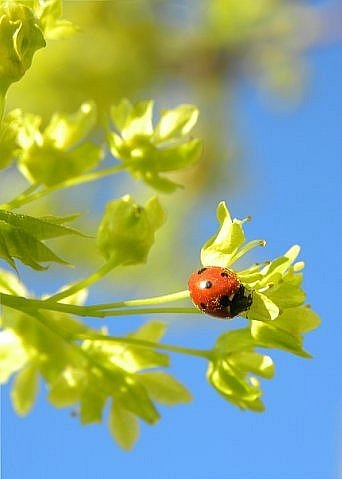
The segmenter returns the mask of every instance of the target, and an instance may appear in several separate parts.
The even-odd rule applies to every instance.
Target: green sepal
[[[198,119],[199,113],[198,109],[192,105],[183,104],[171,110],[163,110],[159,121],[154,132],[154,138],[156,142],[163,142],[175,138],[182,137],[189,134],[196,123]]]
[[[235,260],[235,258],[238,254],[239,248],[243,245],[245,238],[243,227],[244,220],[232,219],[225,202],[220,202],[217,208],[217,217],[219,224],[218,232],[205,243],[201,250],[201,263],[205,266],[216,266],[229,267]]]
[[[107,399],[106,392],[96,387],[97,386],[90,381],[90,383],[84,391],[82,396],[80,400],[80,404],[79,409],[80,420],[82,424],[98,423],[102,422],[103,412]]]
[[[132,107],[124,122],[124,126],[121,131],[123,139],[127,141],[134,139],[134,137],[145,136],[150,136],[153,132],[152,118],[153,108],[153,101],[141,101],[132,106]]]
[[[160,321],[152,320],[145,323],[132,333],[128,336],[138,339],[146,340],[152,342],[159,342],[166,333],[167,325],[166,323]]]
[[[299,287],[286,282],[286,279],[276,287],[271,288],[267,293],[267,297],[281,309],[294,307],[302,305],[305,300],[306,296],[304,291]]]
[[[14,373],[26,366],[29,360],[29,355],[27,349],[18,335],[11,329],[0,330],[0,383],[3,384],[7,382],[12,375]],[[1,324],[3,327],[3,318],[1,318]],[[4,311],[2,315],[6,315]]]
[[[97,233],[97,244],[99,249],[106,259],[118,258],[121,264],[125,265],[142,263],[146,262],[148,254],[154,242],[155,232],[162,225],[165,220],[165,215],[161,206],[157,198],[150,199],[143,207],[137,204],[131,196],[125,195],[119,199],[113,200],[107,204],[105,212]]]
[[[169,359],[168,355],[159,352],[152,349],[137,347],[133,345],[117,345],[121,351],[122,364],[127,367],[129,364],[129,370],[135,372],[141,369],[160,367],[165,367],[169,366]],[[132,333],[128,334],[128,337],[158,343],[165,333],[167,325],[165,323],[158,321],[149,321]]]
[[[113,365],[124,370],[129,373],[135,373],[142,369],[169,366],[169,359],[168,355],[158,352],[153,349],[131,344],[124,344],[120,341],[114,341],[110,339],[106,340],[106,336],[104,333],[103,340],[91,340],[91,335],[89,335],[89,339],[85,341],[83,346],[86,350],[91,351],[98,361],[106,362],[110,368]],[[157,343],[161,338],[165,332],[166,326],[164,323],[157,321],[150,321],[132,333],[128,334],[128,338],[132,338],[139,340],[147,341],[150,343]]]
[[[299,307],[294,307],[285,309],[278,317],[274,324],[282,329],[286,330],[295,336],[301,334],[306,333],[316,328],[320,325],[320,317],[306,305]]]
[[[151,158],[151,162],[153,161],[155,171],[161,172],[165,172],[179,170],[187,167],[197,162],[202,150],[201,142],[197,139],[193,139],[181,145],[171,146],[167,149],[155,150]]]
[[[13,382],[11,392],[11,396],[12,404],[14,409],[18,415],[23,416],[29,413],[33,406],[35,402],[37,396],[39,383],[39,374],[37,368],[34,364],[31,364],[26,367],[17,373]]]
[[[219,336],[212,352],[212,358],[209,362],[207,377],[211,385],[226,399],[243,409],[249,409],[256,412],[262,412],[264,409],[264,405],[260,398],[262,394],[258,380],[252,375],[256,375],[268,379],[272,378],[274,373],[274,367],[272,359],[269,356],[258,353],[254,349],[260,345],[256,339],[252,336],[250,327],[239,329],[226,332]]]
[[[0,268],[0,293],[10,294],[17,296],[22,296],[24,297],[29,295],[27,290],[24,285],[20,281],[17,274],[15,274],[10,271]]]
[[[284,350],[306,358],[311,358],[311,355],[304,350],[302,346],[302,338],[298,335],[294,335],[278,326],[275,321],[271,323],[269,321],[268,323],[256,321],[251,321],[251,334],[260,346],[267,348],[274,348]]]
[[[247,328],[242,328],[225,332],[220,335],[217,339],[214,348],[214,353],[216,357],[225,356],[232,353],[253,349],[256,345],[256,343],[252,336],[251,337],[250,327],[245,327]]]
[[[250,320],[267,321],[276,319],[279,315],[279,309],[277,305],[267,296],[257,291],[253,291],[252,296],[252,304],[249,310],[245,314]]]
[[[249,409],[257,412],[261,412],[264,410],[264,406],[260,398],[262,394],[258,381],[254,378],[249,378],[242,372],[232,367],[232,366],[227,359],[220,358],[214,361],[210,361],[207,373],[207,377],[210,384],[227,400],[228,400],[242,409]]]
[[[127,451],[131,450],[137,440],[139,436],[139,424],[137,419],[135,415],[126,409],[121,405],[117,401],[113,400],[109,416],[109,428],[112,435],[115,440],[121,448]]]
[[[48,125],[44,131],[44,140],[50,140],[55,147],[62,150],[70,148],[82,141],[85,136],[87,136],[90,131],[94,126],[96,122],[96,106],[94,102],[88,102],[82,104],[79,110],[72,114],[67,114],[57,113],[53,115]]]
[[[239,277],[244,284],[253,289],[260,290],[265,290],[267,295],[267,288],[274,287],[278,285],[287,276],[289,281],[289,277],[292,265],[292,271],[296,271],[295,278],[296,276],[295,284],[300,284],[301,280],[301,275],[297,273],[302,267],[302,263],[298,263],[293,264],[300,251],[300,247],[298,245],[294,245],[282,256],[268,262],[264,265],[255,265],[249,268],[239,272]],[[291,281],[294,281],[293,276]],[[296,266],[299,264],[300,267]]]
[[[139,174],[138,178],[140,178],[147,184],[153,188],[161,192],[166,193],[171,193],[175,191],[180,188],[183,188],[183,186],[172,181],[167,178],[163,177],[156,173],[146,172],[148,173]]]
[[[67,407],[79,402],[84,388],[86,379],[85,372],[81,369],[79,369],[68,367],[50,384],[48,399],[50,403],[59,408],[62,407]]]
[[[270,356],[261,354],[254,351],[242,351],[231,355],[229,358],[229,363],[234,367],[232,368],[237,369],[244,373],[252,373],[259,376],[267,379],[271,379],[274,375],[274,364]]]
[[[1,153],[0,160],[0,169],[5,168],[11,164],[17,154],[18,146],[17,139],[18,129],[20,125],[21,114],[20,110],[16,109],[7,114],[2,120],[0,124],[0,149]],[[1,111],[0,113],[0,119],[1,117]]]
[[[118,390],[116,387],[113,393],[113,397],[126,409],[136,415],[149,424],[155,424],[159,419],[159,414],[154,404],[148,394],[146,389],[134,375],[124,375],[123,381]]]
[[[170,406],[178,404],[191,402],[192,397],[187,388],[172,376],[162,371],[155,371],[151,372],[144,372],[139,374],[139,380],[144,386],[146,388],[149,395],[152,399],[162,404]]]

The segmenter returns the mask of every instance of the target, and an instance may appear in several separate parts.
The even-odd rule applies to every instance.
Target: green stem
[[[94,308],[103,310],[108,309],[112,309],[126,307],[139,306],[150,305],[154,305],[177,301],[183,299],[189,298],[189,290],[185,290],[174,293],[154,297],[139,299],[128,300],[117,302],[97,304]]]
[[[10,202],[0,205],[0,209],[3,210],[11,210],[17,207],[16,204],[25,204],[27,198],[31,196],[34,191],[41,185],[37,184],[33,184],[28,187],[13,200]]]
[[[28,311],[33,308],[36,310],[45,310],[61,312],[75,315],[83,317],[94,317],[101,318],[113,316],[138,315],[147,314],[200,314],[199,310],[193,307],[186,308],[182,307],[166,308],[161,307],[151,308],[120,309],[104,311],[100,309],[100,305],[88,306],[83,306],[63,303],[51,302],[51,303],[46,300],[42,300],[11,295],[10,294],[0,293],[0,304],[22,311]]]
[[[44,319],[44,316],[35,308],[44,302],[37,300],[29,300],[25,298],[17,297],[16,308],[26,314],[29,314],[32,318],[40,323],[45,327],[65,341],[73,348],[77,348],[77,351],[84,356],[88,360],[94,361],[85,351],[72,341],[86,340],[97,341],[108,341],[131,345],[149,349],[156,349],[164,351],[172,352],[210,359],[212,355],[211,350],[202,350],[154,342],[131,337],[124,337],[106,336],[99,334],[94,334],[74,335],[66,334],[59,328],[52,325],[51,322],[47,323]],[[12,297],[14,299],[11,295],[1,294],[2,304],[9,306],[11,306],[11,302],[5,300]],[[97,364],[95,365],[102,369],[102,364]],[[59,304],[54,306],[72,306]]]
[[[108,341],[113,342],[126,344],[151,349],[155,349],[184,354],[210,359],[212,354],[211,350],[202,350],[159,343],[149,341],[135,338],[131,337],[126,337],[106,336],[98,334],[90,335],[74,335],[72,336],[74,340]]]
[[[24,193],[15,198],[6,204],[0,205],[0,209],[14,209],[36,200],[58,190],[69,188],[80,184],[98,180],[103,177],[115,174],[120,171],[125,169],[125,165],[117,165],[117,166],[105,169],[95,172],[83,175],[78,176],[52,186],[43,189],[34,193],[28,195]],[[36,185],[35,188],[36,189],[38,185]]]
[[[54,303],[59,301],[76,293],[81,290],[86,288],[98,281],[121,263],[117,257],[113,256],[110,260],[99,268],[99,269],[89,276],[75,283],[61,292],[49,297],[45,301],[48,303]]]
[[[171,307],[167,308],[159,307],[154,308],[146,308],[124,309],[120,309],[105,311],[99,311],[102,317],[106,317],[128,315],[154,314],[195,314],[201,312],[197,308],[191,307]]]

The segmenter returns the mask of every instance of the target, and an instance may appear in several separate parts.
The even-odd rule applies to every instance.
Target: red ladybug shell
[[[252,296],[250,292],[245,289],[234,272],[226,268],[215,266],[207,266],[193,273],[190,277],[188,283],[191,298],[194,304],[202,311],[212,316],[224,318],[231,318],[248,309],[252,302]]]

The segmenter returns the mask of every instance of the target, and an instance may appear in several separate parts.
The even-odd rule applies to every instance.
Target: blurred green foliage
[[[44,138],[50,117],[57,111],[66,118],[87,102],[97,107],[97,125],[107,124],[110,105],[118,105],[124,97],[134,102],[154,97],[158,109],[182,103],[196,104],[202,112],[193,134],[203,139],[204,148],[200,162],[183,171],[161,178],[150,171],[135,170],[135,178],[142,177],[154,187],[158,181],[161,189],[171,188],[173,184],[187,184],[169,203],[168,223],[161,234],[174,237],[173,245],[187,257],[180,231],[190,227],[187,219],[192,209],[222,187],[230,196],[243,187],[243,139],[239,134],[235,98],[243,81],[252,82],[260,91],[281,98],[297,98],[305,84],[306,70],[306,51],[319,36],[314,31],[318,8],[300,0],[142,0],[134,1],[118,0],[69,2],[24,0],[25,5],[34,7],[47,40],[47,47],[36,51],[31,67],[20,81],[12,85],[8,93],[7,109],[20,108],[28,115],[37,115],[42,118],[40,128]],[[81,193],[66,191],[35,203],[36,212],[43,215],[51,209],[51,201],[63,211],[69,200],[75,203],[81,197],[79,209],[94,212],[94,203],[101,212],[108,191],[111,197],[128,193],[148,199],[151,191],[120,176],[119,187],[115,176],[113,181],[107,181],[105,190],[89,183]],[[170,242],[161,241],[156,254],[151,256],[151,264],[137,270],[137,279],[148,271],[159,271],[150,278],[164,276],[165,284],[174,288],[189,266],[186,259],[172,275],[163,273],[169,267],[167,259],[172,257]],[[0,161],[1,165],[10,164],[14,147],[10,126],[18,119],[8,119],[8,128],[1,133],[0,143],[6,150]],[[98,261],[96,250],[90,253],[87,241],[69,250],[74,262]],[[9,170],[2,192],[6,201],[13,191],[20,191],[22,184],[14,170]],[[53,147],[52,163],[68,156],[71,168],[80,169],[79,156],[73,151],[62,151]],[[28,178],[36,175],[34,158],[28,154],[21,162],[21,168]],[[88,231],[94,231],[99,219],[89,214],[80,220]],[[39,172],[42,181],[58,181],[50,171]],[[97,144],[102,138],[95,126],[91,137]],[[89,157],[89,166],[97,161],[95,150]],[[44,156],[49,140],[38,150]],[[164,267],[160,267],[160,255],[165,258]],[[111,164],[109,158],[105,158],[103,165]]]

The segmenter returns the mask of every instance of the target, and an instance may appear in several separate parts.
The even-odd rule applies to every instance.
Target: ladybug
[[[226,318],[232,318],[249,309],[252,303],[252,293],[242,285],[235,272],[223,267],[215,266],[208,266],[194,272],[189,278],[188,285],[190,296],[194,304],[203,312],[215,317]]]

